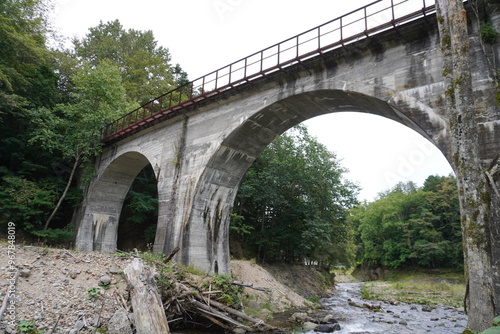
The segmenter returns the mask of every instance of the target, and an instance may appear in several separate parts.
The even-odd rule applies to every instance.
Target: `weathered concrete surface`
[[[114,251],[116,244],[116,232],[124,196],[140,169],[149,163],[156,172],[158,184],[159,214],[154,250],[167,253],[177,246],[181,248],[177,259],[186,264],[191,264],[208,272],[229,272],[228,229],[229,215],[241,178],[260,152],[276,137],[293,126],[313,117],[333,112],[352,111],[380,115],[405,125],[421,134],[439,148],[454,168],[450,137],[450,123],[444,102],[446,85],[443,79],[443,56],[435,17],[428,18],[350,45],[272,75],[254,84],[239,88],[214,101],[201,105],[181,116],[157,124],[107,147],[97,163],[97,174],[88,189],[77,239],[77,248],[84,250]],[[477,22],[469,9],[472,77],[477,106],[486,108],[477,121],[481,164],[492,169],[500,151],[500,113],[497,105],[490,103],[497,93],[491,67],[484,64],[500,62],[499,44],[488,48],[486,55],[479,41]],[[489,231],[484,231],[484,238],[492,238],[494,247],[488,257],[498,270],[500,261],[497,238],[500,222],[496,216]],[[492,0],[488,19],[500,30],[499,4]],[[497,269],[492,277],[500,305],[500,278]],[[494,187],[499,188],[498,173],[494,177]],[[498,199],[492,199],[491,205],[498,205]]]

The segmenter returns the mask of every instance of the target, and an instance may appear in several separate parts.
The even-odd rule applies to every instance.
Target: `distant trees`
[[[336,158],[335,154],[329,151],[307,132],[306,128],[299,126],[276,139],[269,147],[264,150],[247,173],[240,187],[234,206],[234,212],[231,223],[232,236],[249,256],[268,262],[299,262],[310,261],[327,266],[332,264],[349,262],[354,257],[354,250],[348,246],[350,233],[344,222],[349,208],[355,204],[357,187],[343,178],[345,171]]]
[[[429,176],[421,189],[412,183],[400,183],[391,190],[381,194],[379,199],[371,203],[366,203],[352,210],[349,221],[357,232],[358,244],[358,260],[371,266],[384,266],[392,268],[396,268],[407,265],[414,265],[433,268],[438,267],[462,268],[463,264],[462,242],[459,205],[456,181],[453,176]]]

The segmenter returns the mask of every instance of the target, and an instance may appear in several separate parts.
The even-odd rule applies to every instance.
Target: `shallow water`
[[[364,283],[357,282],[355,283],[337,283],[335,292],[331,297],[322,299],[322,303],[340,324],[341,330],[333,333],[338,334],[419,334],[423,333],[440,334],[459,334],[463,332],[467,323],[467,316],[449,307],[439,307],[433,308],[431,312],[424,312],[421,305],[400,303],[399,305],[392,305],[386,302],[370,301],[362,299],[360,289]],[[359,305],[366,303],[381,306],[381,312],[375,312],[368,309],[350,305],[349,300]],[[311,331],[307,333],[315,333]]]

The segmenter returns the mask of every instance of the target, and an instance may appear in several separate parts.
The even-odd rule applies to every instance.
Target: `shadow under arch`
[[[192,245],[196,243],[199,249],[201,241],[205,244],[208,264],[207,272],[230,272],[229,262],[229,218],[234,200],[243,176],[261,152],[278,136],[294,126],[317,116],[339,112],[358,112],[372,114],[384,117],[402,124],[417,132],[437,146],[446,157],[445,152],[433,140],[433,135],[441,132],[443,128],[432,128],[431,123],[419,124],[419,120],[425,119],[426,110],[415,109],[402,111],[387,102],[358,92],[338,90],[319,90],[297,94],[284,98],[272,104],[265,106],[230,132],[210,159],[201,176],[195,193],[189,223],[184,227],[182,242],[184,249],[193,249]],[[182,252],[182,263],[193,263],[196,253]]]
[[[149,164],[151,164],[147,157],[140,153],[132,151],[123,154],[114,159],[106,168],[101,175],[97,175],[90,185],[88,192],[89,195],[84,204],[86,213],[78,230],[77,242],[76,247],[81,250],[88,251],[99,251],[111,253],[116,251],[119,220],[124,200],[133,182],[140,171]]]

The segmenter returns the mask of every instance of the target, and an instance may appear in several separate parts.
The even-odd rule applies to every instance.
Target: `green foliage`
[[[350,224],[357,230],[357,236],[359,245],[358,256],[360,261],[371,266],[384,266],[392,268],[397,268],[406,265],[416,265],[429,268],[442,267],[462,268],[463,262],[459,206],[456,184],[454,177],[446,177],[430,176],[425,182],[423,187],[419,189],[412,183],[397,185],[394,189],[380,195],[379,199],[371,203],[362,205],[352,210],[349,220]]]
[[[67,224],[64,228],[54,229],[50,228],[43,230],[38,230],[31,232],[34,235],[43,239],[50,244],[66,244],[72,240],[75,236],[75,231],[74,233],[72,224]]]
[[[480,32],[481,40],[485,43],[490,44],[494,44],[497,40],[498,36],[500,35],[490,23],[482,23],[480,27]]]
[[[88,294],[86,298],[86,299],[91,300],[100,296],[101,294],[101,290],[99,288],[95,287],[92,287],[88,289]]]
[[[187,82],[187,75],[178,64],[173,69],[170,63],[171,59],[168,49],[157,45],[157,41],[154,38],[152,31],[125,30],[118,20],[105,23],[101,22],[95,27],[90,28],[88,33],[84,38],[74,40],[75,56],[88,61],[94,66],[105,60],[115,64],[120,68],[125,89],[130,101],[142,104],[176,87],[177,84],[183,84]]]
[[[310,136],[304,127],[299,126],[281,136],[265,149],[247,172],[240,186],[234,205],[230,228],[234,238],[238,238],[244,246],[249,257],[255,257],[262,261],[302,262],[306,259],[327,266],[331,264],[348,262],[354,257],[345,251],[354,248],[350,246],[350,232],[344,223],[347,211],[355,202],[356,186],[343,179],[345,169],[341,167],[334,153],[330,152],[314,138]]]
[[[221,291],[215,295],[219,300],[229,306],[234,305],[238,305],[241,301],[239,296],[242,292],[243,288],[240,286],[232,284],[232,277],[228,274],[220,274],[212,277],[210,281],[205,281],[203,285],[206,290],[211,286],[211,290]]]
[[[36,324],[34,323],[36,322],[23,320],[18,323],[18,329],[19,333],[32,334],[42,334],[43,332],[37,329],[36,328]]]
[[[118,233],[118,245],[120,250],[130,250],[134,248],[141,249],[147,249],[147,245],[153,243],[156,235],[158,211],[158,201],[157,196],[158,192],[157,185],[156,176],[151,166],[147,166],[138,174],[126,196],[121,214],[122,220],[120,223]],[[127,236],[131,234],[137,235],[133,243],[122,244],[121,240],[131,239]]]

